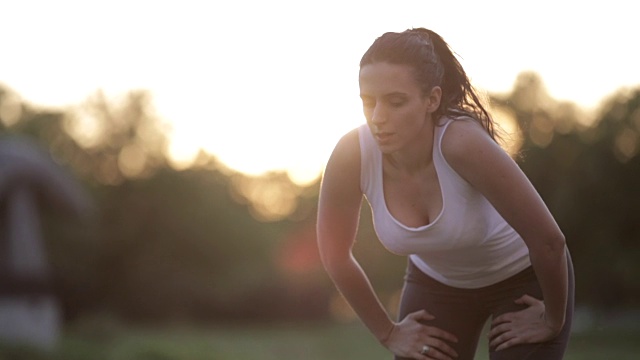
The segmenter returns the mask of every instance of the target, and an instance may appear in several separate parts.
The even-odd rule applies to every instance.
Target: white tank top
[[[379,240],[389,251],[401,255],[408,255],[413,263],[422,271],[433,278],[447,285],[462,288],[478,288],[494,284],[520,272],[530,265],[528,249],[520,236],[502,217],[484,196],[456,173],[445,160],[441,148],[441,141],[449,124],[453,121],[474,121],[445,119],[444,125],[435,127],[433,151],[433,159],[443,198],[441,212],[430,224],[418,227],[409,227],[402,224],[390,214],[386,205],[383,192],[382,154],[366,124],[359,127],[359,136],[361,152],[361,188],[372,209],[374,227]]]

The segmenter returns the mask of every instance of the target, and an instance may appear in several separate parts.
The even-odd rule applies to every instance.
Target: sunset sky
[[[87,1],[4,1],[0,15],[0,81],[27,101],[38,106],[65,107],[78,105],[101,88],[108,95],[121,95],[132,89],[149,89],[159,116],[173,125],[172,152],[177,159],[187,160],[202,147],[236,170],[256,174],[271,170],[286,170],[300,183],[318,176],[339,136],[364,121],[360,108],[357,79],[359,58],[373,40],[385,31],[401,31],[411,27],[427,27],[441,34],[457,53],[476,87],[492,92],[507,92],[520,72],[530,69],[540,74],[553,98],[575,102],[586,108],[595,108],[599,101],[622,87],[640,86],[640,51],[637,46],[639,16],[632,2],[615,0],[604,2],[554,1],[519,2],[511,1],[142,1],[131,0]]]

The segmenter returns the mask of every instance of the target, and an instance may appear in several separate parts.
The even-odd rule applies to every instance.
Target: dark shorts
[[[457,336],[460,341],[456,344],[450,344],[459,354],[458,360],[473,359],[481,333],[487,320],[505,313],[524,309],[524,305],[515,304],[514,300],[526,294],[542,300],[542,292],[533,269],[530,267],[515,275],[494,285],[476,289],[466,289],[451,287],[443,284],[424,274],[410,260],[408,264],[399,312],[399,318],[403,319],[407,314],[424,309],[437,318],[424,323],[443,329]],[[544,343],[517,345],[501,351],[490,350],[490,360],[516,359],[521,360],[551,360],[562,359],[569,340],[574,308],[574,274],[571,259],[567,252],[569,280],[568,302],[564,327],[557,337]],[[396,356],[397,360],[404,359]]]

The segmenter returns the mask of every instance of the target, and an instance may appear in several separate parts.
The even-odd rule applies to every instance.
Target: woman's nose
[[[383,109],[379,106],[375,106],[373,110],[371,118],[371,122],[378,125],[382,124],[386,121],[386,117],[387,117]]]

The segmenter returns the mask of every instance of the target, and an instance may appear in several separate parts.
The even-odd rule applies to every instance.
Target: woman
[[[346,134],[337,144],[325,170],[320,195],[317,230],[320,251],[325,268],[339,290],[373,335],[399,359],[473,359],[483,325],[490,318],[489,346],[491,359],[561,359],[567,346],[573,310],[573,274],[564,236],[537,192],[516,164],[498,144],[493,121],[471,86],[465,72],[443,39],[431,30],[420,28],[397,33],[386,33],[373,43],[360,62],[359,84],[366,124]],[[376,233],[383,244],[392,252],[408,256],[408,265],[397,322],[391,320],[352,253],[363,195],[371,205]]]

